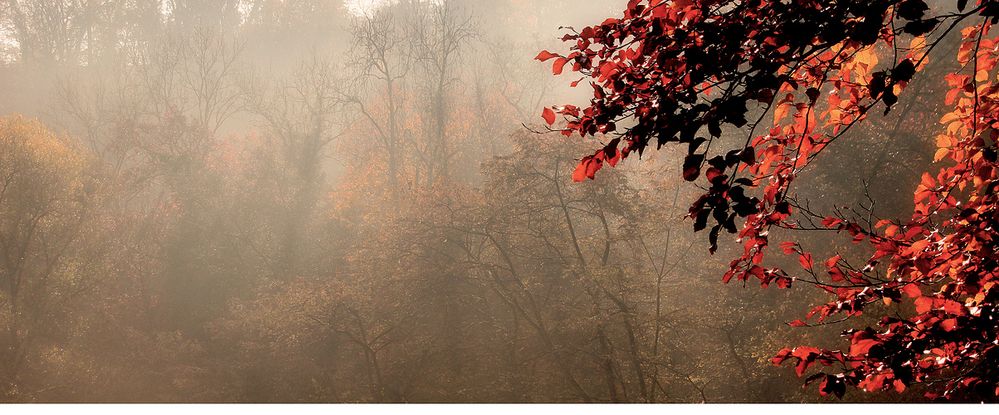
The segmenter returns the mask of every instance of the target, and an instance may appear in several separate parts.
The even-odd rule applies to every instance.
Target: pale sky
[[[355,15],[363,15],[368,13],[381,5],[387,4],[390,0],[345,0],[344,5],[347,11]]]

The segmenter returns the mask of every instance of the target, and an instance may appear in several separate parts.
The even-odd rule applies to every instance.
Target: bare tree
[[[354,42],[350,54],[350,65],[358,74],[355,91],[347,94],[346,98],[356,106],[365,120],[375,131],[375,135],[387,158],[387,177],[390,190],[394,193],[398,191],[398,179],[404,161],[403,120],[407,95],[405,81],[413,67],[413,54],[402,20],[406,14],[394,8],[369,15],[358,17],[352,22],[351,31]]]
[[[409,30],[423,78],[425,109],[424,113],[429,127],[424,132],[424,144],[416,150],[426,169],[426,185],[447,184],[450,179],[452,161],[458,150],[453,142],[459,137],[451,137],[456,131],[449,131],[453,101],[452,92],[459,82],[459,71],[461,54],[468,43],[476,34],[473,27],[471,14],[459,8],[453,1],[442,1],[432,3],[425,7],[416,7],[419,18],[411,20]]]
[[[343,135],[346,123],[345,108],[349,103],[343,100],[343,81],[337,74],[338,68],[328,59],[323,58],[314,53],[312,57],[301,63],[290,79],[272,87],[258,85],[254,91],[248,93],[249,108],[264,120],[269,136],[274,137],[280,164],[288,174],[282,179],[290,193],[290,203],[284,217],[286,221],[283,249],[279,259],[275,264],[275,272],[291,276],[298,268],[303,232],[317,204],[323,182],[322,166],[328,155],[329,145]]]

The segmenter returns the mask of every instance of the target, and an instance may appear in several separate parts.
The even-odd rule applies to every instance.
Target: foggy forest
[[[640,402],[647,403],[996,401],[999,397],[999,191],[999,79],[998,0],[801,0],[0,0],[0,402]]]

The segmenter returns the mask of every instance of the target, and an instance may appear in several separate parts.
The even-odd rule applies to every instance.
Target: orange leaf
[[[902,292],[911,298],[918,298],[922,296],[922,292],[916,283],[911,283],[903,286],[902,288]]]

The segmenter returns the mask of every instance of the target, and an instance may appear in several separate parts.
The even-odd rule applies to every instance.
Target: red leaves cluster
[[[595,174],[602,166],[605,161],[613,167],[623,158],[623,153],[618,147],[618,143],[619,139],[614,139],[600,151],[592,155],[584,157],[577,166],[572,176],[574,181],[582,181],[588,178],[593,179]]]
[[[762,285],[786,286],[801,278],[829,293],[835,299],[812,310],[805,319],[820,322],[834,315],[857,316],[873,303],[903,303],[910,314],[882,317],[878,328],[846,331],[850,349],[845,352],[806,347],[781,350],[773,363],[795,360],[799,376],[817,364],[826,369],[809,377],[805,383],[819,382],[819,393],[842,396],[848,386],[870,391],[901,390],[922,382],[931,397],[993,399],[999,397],[999,287],[999,184],[997,158],[999,138],[999,84],[996,80],[999,42],[988,30],[999,18],[999,0],[957,1],[955,11],[932,16],[925,0],[803,0],[799,1],[631,0],[623,16],[564,36],[571,47],[567,56],[543,51],[536,59],[553,61],[554,74],[568,68],[589,78],[595,92],[588,108],[569,106],[544,109],[543,118],[552,127],[558,114],[564,117],[563,135],[612,135],[614,139],[594,154],[583,158],[572,179],[592,179],[605,162],[612,165],[634,152],[673,143],[684,145],[683,179],[706,181],[705,192],[689,209],[695,231],[708,228],[712,253],[721,230],[738,234],[744,250],[724,276],[724,281],[758,279]],[[955,73],[945,77],[951,89],[945,101],[955,109],[940,120],[946,132],[937,137],[936,161],[946,163],[938,172],[926,172],[914,194],[915,208],[911,218],[868,226],[836,215],[821,219],[819,227],[848,235],[854,244],[869,244],[875,252],[858,266],[838,255],[819,261],[794,241],[780,244],[785,254],[797,256],[802,276],[762,265],[772,228],[799,229],[794,206],[787,197],[799,172],[854,124],[863,121],[869,109],[882,104],[886,114],[929,57],[941,37],[964,20],[975,20],[961,34],[958,62],[971,74]],[[727,126],[750,128],[745,146],[723,151],[711,146]],[[772,127],[746,119],[753,105],[774,114]],[[912,37],[909,48],[897,47],[901,37]],[[885,57],[878,48],[896,51]],[[806,326],[811,323],[799,320],[791,325]]]

